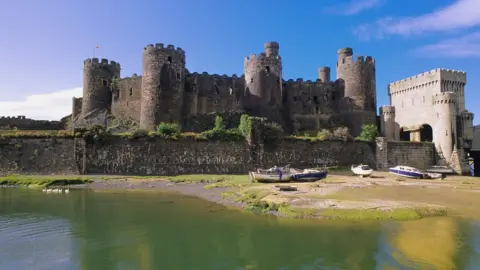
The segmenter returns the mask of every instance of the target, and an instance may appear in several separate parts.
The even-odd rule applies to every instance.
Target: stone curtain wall
[[[375,156],[371,146],[367,143],[361,142],[327,141],[321,141],[313,142],[298,140],[287,141],[278,143],[276,147],[269,147],[265,146],[262,153],[258,157],[260,161],[259,164],[263,167],[270,167],[275,165],[282,166],[289,164],[294,167],[302,168],[330,166],[350,166],[353,164],[367,164],[371,166],[375,166]]]
[[[66,138],[0,138],[0,176],[12,174],[79,174],[78,167],[74,155],[74,140]]]
[[[166,141],[162,139],[144,139],[130,140],[118,138],[109,139],[105,142],[88,144],[81,138],[9,138],[0,142],[0,175],[17,174],[93,174],[158,175],[191,174],[242,174],[258,167],[283,166],[289,164],[298,168],[325,166],[349,166],[353,164],[363,163],[370,164],[374,163],[374,153],[370,145],[360,142],[325,141],[321,142],[296,141],[286,140],[278,143],[274,146],[264,146],[259,149],[253,149],[245,142],[219,142],[186,140],[172,141]]]
[[[248,172],[250,161],[250,154],[245,142],[219,142],[197,141],[173,141],[140,139],[136,140],[126,140],[117,138],[101,146],[89,145],[86,152],[87,165],[86,172],[90,174],[113,174],[136,175],[164,175],[187,174],[214,174],[243,173]]]
[[[377,170],[388,170],[388,168],[400,165],[411,166],[423,170],[427,169],[436,164],[436,151],[433,143],[423,142],[420,143],[416,142],[388,141],[383,137],[379,137],[376,142],[376,150]]]

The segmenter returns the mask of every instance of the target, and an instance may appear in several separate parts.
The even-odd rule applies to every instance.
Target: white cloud
[[[429,56],[438,57],[438,56],[459,58],[464,57],[480,57],[480,31],[465,35],[465,36],[449,39],[444,40],[433,44],[429,44],[417,49],[417,53],[423,56]]]
[[[373,23],[361,25],[355,29],[355,33],[362,38],[382,38],[387,35],[398,35],[407,36],[429,32],[442,32],[460,29],[465,29],[480,26],[480,0],[457,0],[452,4],[447,6],[426,14],[415,17],[394,18],[390,17],[383,18]]]
[[[78,87],[72,89],[53,92],[49,93],[26,96],[22,101],[0,101],[0,116],[14,116],[23,115],[28,118],[40,120],[59,120],[63,117],[72,113],[72,97],[82,97],[82,87]]]
[[[383,4],[385,0],[351,0],[349,3],[333,6],[325,9],[324,11],[328,13],[340,14],[345,15],[354,15],[364,11],[370,9],[377,7]]]

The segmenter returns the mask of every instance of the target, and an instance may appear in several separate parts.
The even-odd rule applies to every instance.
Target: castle
[[[380,107],[381,133],[388,140],[399,140],[416,142],[425,141],[434,142],[436,150],[439,156],[439,163],[450,166],[458,172],[468,172],[467,154],[472,147],[473,133],[473,122],[474,114],[465,109],[465,98],[464,91],[467,80],[465,72],[443,69],[437,69],[392,83],[388,85],[388,92],[390,99],[390,105]]]
[[[287,133],[311,131],[338,126],[347,126],[354,137],[359,134],[363,124],[376,124],[376,95],[375,62],[373,58],[359,56],[354,59],[352,48],[339,49],[336,68],[337,80],[331,81],[329,67],[318,68],[318,77],[317,81],[291,80],[284,80],[282,72],[282,60],[277,42],[267,42],[264,46],[264,52],[246,57],[244,61],[244,74],[240,76],[232,76],[190,72],[185,68],[186,60],[185,51],[172,45],[164,46],[164,44],[148,45],[143,48],[142,76],[121,77],[121,68],[118,62],[95,58],[84,60],[84,69],[83,98],[73,98],[72,127],[83,127],[94,124],[106,124],[110,118],[129,119],[143,129],[152,130],[161,122],[172,122],[181,124],[184,131],[189,131],[185,124],[190,118],[213,113],[230,112],[247,113],[254,116],[265,117],[280,124]]]

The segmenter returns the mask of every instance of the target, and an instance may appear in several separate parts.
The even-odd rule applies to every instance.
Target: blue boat
[[[411,167],[407,166],[397,166],[395,167],[389,168],[389,172],[394,175],[395,175],[408,178],[418,178],[422,179],[425,178],[425,173],[416,168]]]
[[[328,176],[328,172],[312,169],[306,169],[302,171],[298,171],[293,169],[291,169],[291,173],[292,173],[291,177],[291,181],[298,182],[313,182],[324,179]]]

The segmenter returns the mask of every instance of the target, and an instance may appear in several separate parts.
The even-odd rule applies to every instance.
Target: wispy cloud
[[[354,15],[369,9],[375,8],[381,6],[384,2],[384,0],[351,0],[350,2],[343,4],[337,5],[324,9],[324,12],[329,13],[344,15]]]
[[[23,115],[29,118],[41,120],[59,120],[63,117],[69,115],[72,111],[72,98],[82,96],[82,87],[48,93],[26,96],[22,101],[0,101],[0,116],[14,116]]]
[[[431,44],[426,45],[416,50],[416,53],[425,57],[453,57],[457,58],[470,57],[480,57],[480,32],[474,32],[461,37],[454,38],[441,41],[437,43]]]
[[[429,32],[434,32],[449,31],[461,29],[465,29],[480,26],[480,0],[456,0],[453,4],[441,8],[430,13],[415,17],[394,18],[390,17],[383,18],[373,23],[361,25],[355,29],[355,33],[362,38],[375,38],[379,39],[389,35],[398,35],[407,36]]]

